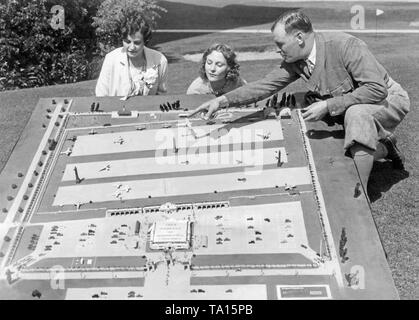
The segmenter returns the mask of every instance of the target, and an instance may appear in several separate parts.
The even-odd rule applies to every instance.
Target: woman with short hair
[[[187,94],[213,94],[216,96],[220,96],[241,86],[247,82],[239,76],[239,65],[237,61],[236,53],[228,46],[224,44],[212,44],[204,53],[201,62],[201,66],[199,72],[200,76],[193,81],[187,90]]]
[[[135,17],[126,21],[122,27],[122,40],[123,46],[112,51],[106,55],[102,67],[96,86],[96,96],[121,96],[150,95],[156,95],[167,91],[166,83],[167,81],[167,59],[163,54],[146,46],[150,40],[152,35],[151,29],[148,23],[140,17]]]

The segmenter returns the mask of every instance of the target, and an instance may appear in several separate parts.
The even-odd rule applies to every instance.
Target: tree
[[[94,12],[93,6],[99,4],[99,0],[90,1],[86,0],[15,0],[0,4],[0,91],[3,90],[51,85],[58,83],[68,83],[87,79],[89,71],[89,53],[95,44],[94,30],[88,17],[89,11],[92,16]],[[50,24],[53,16],[50,12],[52,5],[62,5],[65,10],[65,22],[64,29],[53,29]]]
[[[167,12],[167,10],[157,5],[155,0],[127,0],[123,1],[117,0],[104,0],[98,9],[96,17],[93,18],[94,22],[92,26],[96,27],[96,33],[98,41],[99,53],[102,56],[121,45],[121,39],[122,27],[127,20],[133,17],[140,16],[149,23],[153,29],[156,25],[156,18],[160,18],[159,12]]]

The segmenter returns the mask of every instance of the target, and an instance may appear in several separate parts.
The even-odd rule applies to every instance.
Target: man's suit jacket
[[[261,100],[282,89],[292,82],[300,78],[304,80],[308,90],[317,93],[327,101],[329,113],[334,116],[344,113],[347,108],[355,104],[376,104],[386,99],[389,79],[389,75],[382,65],[378,62],[362,40],[345,33],[325,33],[315,32],[316,48],[316,65],[310,77],[307,72],[306,63],[301,60],[291,63],[282,62],[262,79],[248,84],[225,95],[230,105],[251,103]]]

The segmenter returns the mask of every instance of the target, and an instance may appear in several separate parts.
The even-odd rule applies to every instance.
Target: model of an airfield
[[[368,257],[361,249],[351,256],[348,252],[347,234],[359,227],[351,220],[343,222],[345,213],[330,212],[325,196],[305,124],[298,110],[274,109],[269,101],[242,108],[232,108],[219,114],[214,121],[207,122],[200,118],[185,119],[185,104],[193,109],[207,97],[171,97],[173,108],[157,107],[168,97],[136,98],[123,102],[116,98],[41,99],[27,127],[1,176],[1,253],[0,262],[2,278],[0,289],[3,298],[92,299],[321,299],[359,297],[369,297],[382,290],[374,279],[369,289],[364,282],[365,269],[369,270]],[[355,205],[365,210],[365,197],[354,198],[352,186],[357,184],[356,175],[342,169],[341,179],[352,181],[349,201],[358,201]],[[382,297],[398,297],[391,280],[381,280],[385,289]],[[378,265],[382,265],[382,248],[375,243],[379,257]],[[360,230],[359,238],[365,237],[369,232]],[[348,254],[355,262],[349,269]]]

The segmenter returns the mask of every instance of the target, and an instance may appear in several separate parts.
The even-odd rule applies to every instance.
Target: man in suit
[[[326,33],[314,32],[309,18],[300,11],[288,11],[279,17],[274,23],[271,29],[275,42],[283,59],[280,64],[262,79],[248,84],[205,103],[192,112],[190,116],[200,112],[206,113],[206,118],[211,118],[218,109],[235,105],[246,105],[266,98],[285,87],[299,78],[303,79],[309,91],[308,96],[312,98],[309,105],[302,110],[305,121],[318,121],[327,116],[344,118],[345,136],[344,147],[346,154],[351,155],[355,161],[362,184],[366,188],[374,160],[385,158],[391,160],[394,168],[403,169],[403,156],[396,146],[396,138],[392,132],[408,112],[410,107],[409,97],[399,84],[392,79],[382,65],[375,58],[362,40],[345,33]]]

